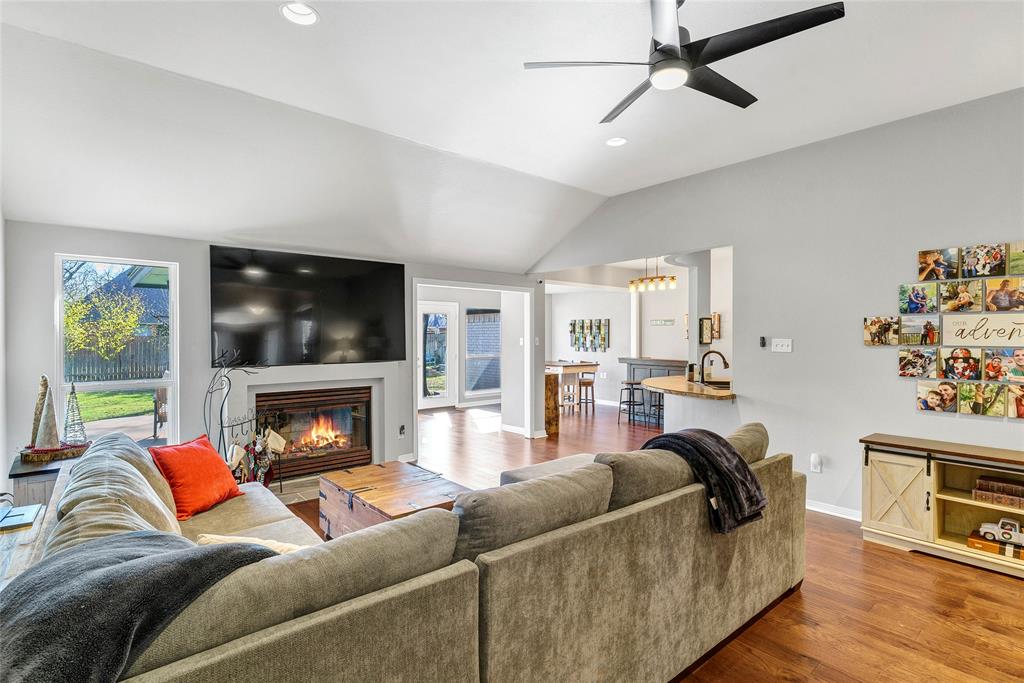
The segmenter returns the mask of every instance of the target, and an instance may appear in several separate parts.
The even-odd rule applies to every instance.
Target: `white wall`
[[[502,399],[501,419],[502,427],[521,432],[525,431],[524,393],[525,345],[527,341],[525,333],[524,294],[502,291],[500,295],[502,324],[501,329],[502,357],[501,371]],[[537,297],[542,302],[544,297]]]
[[[711,348],[722,353],[731,364],[733,356],[733,345],[732,332],[734,323],[733,316],[733,248],[729,246],[712,249],[710,253],[710,310],[721,315],[721,337],[712,341]],[[732,368],[724,369],[719,359],[713,358],[713,376],[718,378],[731,377]]]
[[[685,337],[685,317],[689,312],[689,276],[687,268],[661,268],[662,274],[677,275],[677,289],[639,293],[638,299],[640,306],[640,356],[648,358],[679,360],[690,360],[688,347],[689,343]],[[673,319],[674,325],[656,326],[651,324],[651,320],[666,320]]]
[[[797,468],[806,471],[810,452],[823,454],[825,472],[808,476],[808,499],[859,511],[861,491],[861,436],[877,432],[1024,449],[1024,421],[916,412],[914,382],[895,376],[896,349],[864,348],[861,329],[863,315],[896,312],[897,285],[915,279],[917,250],[937,246],[1021,239],[1024,218],[1024,88],[614,197],[539,262],[538,272],[640,257],[646,254],[685,252],[732,244],[734,254],[733,372],[740,419],[764,421],[772,437],[772,450],[794,452]],[[794,338],[793,354],[773,354],[757,345],[759,336]]]
[[[8,475],[12,459],[17,452],[17,448],[7,443],[7,430],[6,381],[0,381],[0,449],[0,491],[11,491],[11,484]],[[0,206],[0,378],[6,378],[6,332],[5,263],[6,227],[2,212],[2,206]]]
[[[618,358],[629,355],[630,343],[630,295],[628,291],[604,291],[593,290],[547,295],[551,302],[551,326],[548,330],[547,339],[551,346],[551,360],[595,360],[600,363],[599,373],[595,381],[595,399],[617,403],[622,382],[626,377],[626,365],[618,363]],[[607,351],[574,351],[570,345],[569,324],[572,319],[608,318],[610,322],[609,340],[611,345]]]
[[[6,314],[17,325],[9,330],[7,352],[9,360],[6,382],[8,406],[7,452],[14,452],[28,437],[39,373],[55,374],[56,343],[53,321],[54,299],[54,252],[178,262],[179,266],[181,393],[180,436],[190,438],[203,430],[202,401],[210,376],[209,244],[205,242],[111,231],[8,221],[6,229]],[[543,288],[536,286],[536,279],[525,276],[430,265],[406,263],[407,360],[399,362],[269,368],[250,378],[238,377],[231,397],[243,403],[250,386],[275,382],[343,382],[359,378],[379,379],[383,387],[383,410],[376,412],[374,438],[381,438],[383,452],[389,460],[415,453],[415,425],[412,314],[415,298],[413,283],[448,284],[464,282],[515,287],[534,293],[533,302],[542,302]],[[533,309],[535,333],[543,346],[543,329],[535,326],[543,323],[543,305],[537,304]],[[543,395],[534,395],[533,422],[543,424]],[[533,377],[543,380],[543,360],[537,358],[532,369]],[[345,256],[343,250],[332,251],[325,246],[321,253]],[[399,427],[406,426],[406,438],[399,439]],[[243,407],[233,402],[232,411]]]
[[[457,404],[489,400],[494,401],[500,400],[501,391],[479,392],[467,397],[466,388],[466,308],[489,308],[500,310],[501,298],[499,291],[448,287],[418,286],[418,301],[443,302],[457,303],[459,307],[459,332],[458,336],[460,347],[458,351],[459,383],[457,394]]]

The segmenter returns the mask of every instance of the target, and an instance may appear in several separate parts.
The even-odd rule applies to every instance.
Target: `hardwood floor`
[[[864,542],[855,522],[808,511],[806,577],[800,590],[792,593],[726,643],[686,677],[687,681],[827,681],[831,682],[924,681],[1024,681],[1024,581],[945,560]],[[496,485],[500,471],[580,452],[635,449],[658,430],[616,423],[615,409],[599,405],[595,416],[563,416],[559,437],[529,440],[500,431],[500,416],[490,409],[438,410],[419,414],[420,464],[472,489]],[[317,527],[317,500],[291,506],[313,529]]]

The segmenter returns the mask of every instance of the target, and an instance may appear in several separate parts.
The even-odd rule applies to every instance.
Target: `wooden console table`
[[[872,434],[859,440],[863,445],[863,472],[862,527],[863,539],[907,550],[915,550],[1024,578],[1024,560],[968,547],[968,536],[984,522],[996,522],[1005,517],[1024,523],[1024,508],[973,500],[972,490],[979,475],[997,476],[1024,483],[1024,451],[979,446],[883,434]]]

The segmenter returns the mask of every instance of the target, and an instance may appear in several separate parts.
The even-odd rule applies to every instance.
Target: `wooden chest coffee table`
[[[319,480],[319,526],[328,538],[335,537],[386,521],[403,517],[424,509],[433,508],[452,509],[456,495],[470,490],[423,468],[399,461],[382,463],[326,473]]]

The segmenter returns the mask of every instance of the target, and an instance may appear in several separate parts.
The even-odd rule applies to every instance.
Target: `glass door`
[[[418,405],[419,409],[453,406],[458,402],[458,361],[457,357],[459,324],[457,304],[446,302],[419,302],[417,321],[417,353]]]

